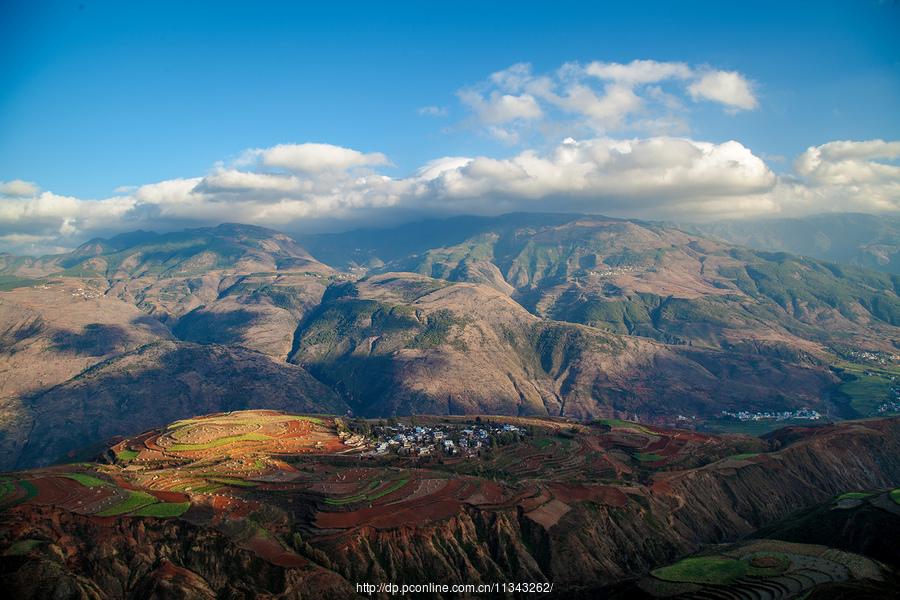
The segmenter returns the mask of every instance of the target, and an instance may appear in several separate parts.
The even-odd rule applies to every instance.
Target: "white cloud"
[[[634,85],[659,82],[670,79],[686,79],[692,76],[692,71],[686,63],[678,62],[660,62],[652,60],[635,60],[627,64],[599,62],[595,61],[588,64],[584,69],[586,74],[600,79],[611,80]]]
[[[714,143],[670,136],[618,139],[604,136],[580,140],[566,139],[545,152],[525,150],[504,158],[455,156],[432,160],[405,178],[392,178],[359,165],[370,165],[371,156],[349,149],[337,155],[354,160],[327,160],[316,169],[270,172],[265,161],[216,166],[204,177],[176,179],[139,186],[107,199],[89,200],[18,186],[15,193],[32,192],[26,196],[5,196],[0,204],[0,247],[34,253],[74,245],[90,237],[135,229],[173,229],[231,221],[258,224],[290,231],[315,230],[327,222],[332,229],[400,219],[411,215],[494,214],[516,210],[593,212],[615,216],[691,220],[771,214],[800,214],[839,210],[900,212],[900,167],[887,162],[900,156],[900,142],[870,141],[840,141],[809,148],[796,160],[795,176],[777,177],[760,157],[737,141]],[[267,156],[272,149],[256,149],[253,156]],[[295,148],[309,145],[288,145],[274,148]]]
[[[281,168],[297,172],[315,173],[315,172],[344,170],[352,167],[381,166],[389,164],[386,156],[381,153],[365,153],[352,149],[328,144],[316,143],[305,143],[303,144],[282,144],[266,149],[259,149],[251,151],[251,155],[257,156],[261,163],[266,166]]]
[[[795,172],[802,178],[802,182],[793,185],[795,210],[809,210],[813,207],[827,211],[843,210],[849,211],[890,212],[900,211],[900,166],[885,161],[900,159],[900,141],[869,140],[865,141],[836,141],[809,148],[795,160]]]
[[[519,63],[491,74],[482,82],[459,90],[457,95],[464,107],[471,110],[475,122],[494,138],[510,143],[526,142],[533,135],[579,135],[631,131],[650,135],[685,133],[689,130],[685,116],[689,111],[688,101],[711,101],[722,105],[728,113],[756,108],[758,103],[749,80],[739,72],[715,70],[708,67],[693,67],[683,62],[663,62],[651,60],[637,60],[627,63],[591,62],[584,65],[570,61],[548,74],[535,74],[528,63]]]
[[[753,92],[750,82],[740,73],[733,71],[720,71],[712,70],[705,73],[687,88],[693,100],[709,100],[718,102],[732,109],[739,109],[748,110],[757,108],[758,101]]]
[[[598,95],[595,91],[586,85],[576,84],[567,88],[563,96],[548,95],[548,100],[557,106],[568,112],[583,115],[596,131],[619,128],[627,116],[641,108],[643,104],[642,100],[636,95],[631,87],[621,84],[610,84],[605,87],[603,95]]]
[[[18,179],[6,182],[0,181],[0,196],[13,197],[24,197],[31,196],[37,193],[39,190],[38,186],[30,182]]]
[[[545,156],[529,150],[508,159],[476,158],[443,171],[431,181],[431,189],[436,197],[449,201],[468,200],[476,202],[483,198],[502,199],[508,205],[517,201],[525,208],[548,210],[578,210],[658,217],[678,215],[687,204],[697,216],[720,211],[724,199],[763,195],[774,188],[776,178],[761,160],[738,142],[715,144],[684,139],[664,138],[621,140],[602,138],[583,141],[567,140]],[[767,201],[754,212],[766,212],[769,208]]]
[[[495,91],[485,97],[475,90],[463,90],[458,94],[461,101],[475,112],[482,122],[493,125],[506,123],[516,120],[529,120],[536,119],[542,116],[542,112],[535,98],[528,94],[517,95],[505,94]]]
[[[448,111],[447,107],[437,106],[432,105],[428,106],[420,107],[417,111],[419,115],[424,116],[443,117],[448,115]]]

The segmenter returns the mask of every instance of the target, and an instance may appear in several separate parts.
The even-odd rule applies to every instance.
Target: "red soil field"
[[[246,542],[245,546],[262,558],[273,564],[284,567],[291,568],[303,568],[310,564],[308,560],[292,552],[287,551],[278,541],[267,537],[255,536]]]

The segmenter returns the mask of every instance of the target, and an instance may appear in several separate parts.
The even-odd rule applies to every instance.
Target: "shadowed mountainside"
[[[747,356],[710,349],[662,344],[651,340],[608,333],[585,326],[550,321],[533,316],[507,296],[486,285],[448,282],[417,275],[389,273],[330,288],[321,306],[300,324],[290,360],[306,367],[321,380],[334,386],[357,412],[375,416],[383,414],[459,414],[562,415],[582,417],[640,412],[646,419],[663,413],[710,414],[728,408],[819,406],[834,378],[828,371],[813,364],[797,364],[761,355]]]

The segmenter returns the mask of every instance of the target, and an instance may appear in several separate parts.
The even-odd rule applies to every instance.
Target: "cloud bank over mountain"
[[[714,142],[692,139],[687,119],[691,103],[711,103],[729,114],[759,108],[758,85],[741,73],[682,63],[640,60],[627,63],[567,63],[552,73],[536,75],[529,64],[518,64],[494,73],[480,83],[460,89],[457,96],[467,116],[461,126],[512,144],[504,156],[445,156],[428,161],[406,176],[387,176],[391,158],[376,149],[353,149],[325,143],[288,143],[245,150],[237,159],[217,164],[204,174],[120,189],[111,197],[95,199],[77,198],[38,188],[40,184],[18,180],[0,182],[0,249],[30,254],[60,251],[93,236],[140,228],[161,230],[231,221],[271,226],[291,232],[336,229],[435,215],[492,214],[514,211],[577,211],[653,219],[701,220],[838,211],[894,212],[900,210],[900,141],[834,141],[809,148],[796,159],[792,172],[779,174],[741,141]],[[421,114],[443,118],[448,111],[431,107]]]

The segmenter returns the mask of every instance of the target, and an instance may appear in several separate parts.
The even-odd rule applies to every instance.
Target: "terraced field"
[[[0,516],[12,520],[32,509],[58,508],[109,525],[125,519],[174,519],[219,532],[239,548],[282,568],[318,569],[369,535],[395,536],[443,525],[488,531],[515,514],[515,523],[536,540],[573,536],[597,515],[638,520],[660,529],[667,513],[694,501],[676,485],[687,474],[702,470],[704,477],[729,478],[743,469],[776,466],[780,459],[764,440],[737,435],[717,436],[614,420],[577,424],[560,420],[508,418],[525,432],[514,440],[487,444],[474,456],[377,455],[371,451],[376,442],[349,432],[339,419],[293,415],[261,410],[217,414],[189,419],[114,444],[101,462],[62,465],[0,476]],[[698,598],[787,598],[804,593],[821,583],[854,580],[854,571],[872,566],[845,554],[826,554],[824,550],[759,541],[660,568],[640,582],[641,588],[652,595],[686,594]],[[4,538],[0,528],[0,542],[18,543],[1,552],[41,553],[46,540],[25,544],[22,539]],[[467,427],[465,418],[418,417],[419,422]],[[868,501],[868,492],[850,490],[834,499],[835,503]],[[480,515],[481,525],[466,522],[474,514]],[[354,560],[349,559],[343,569],[352,571]]]
[[[668,566],[657,569],[639,582],[638,587],[655,597],[677,597],[704,600],[777,600],[803,597],[817,586],[845,582],[852,579],[876,576],[883,570],[878,563],[862,556],[830,549],[824,546],[792,543],[773,540],[759,540],[752,542],[733,546],[717,554],[688,558]]]

